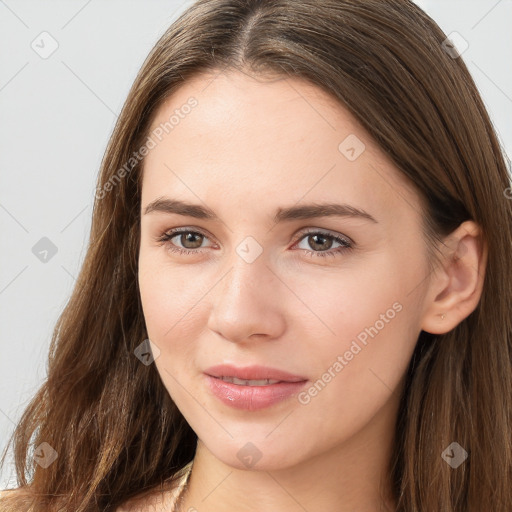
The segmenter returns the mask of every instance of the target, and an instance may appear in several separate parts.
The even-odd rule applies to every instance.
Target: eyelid
[[[327,229],[310,227],[311,228],[303,228],[299,231],[297,236],[300,239],[306,235],[311,233],[316,234],[322,234],[330,237],[342,239],[349,244],[353,245],[354,241],[346,235],[328,230]]]
[[[210,241],[213,246],[217,244],[212,240],[212,236],[211,236],[205,231],[200,228],[189,226],[183,226],[185,227],[172,228],[168,229],[159,237],[156,238],[158,240],[163,236],[167,234],[171,234],[171,239],[178,235],[182,233],[196,233],[201,235]],[[199,252],[203,249],[206,249],[206,247],[201,247],[203,248],[194,249],[195,252]]]

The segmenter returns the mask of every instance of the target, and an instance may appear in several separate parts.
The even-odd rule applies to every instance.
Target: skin
[[[299,79],[255,78],[237,70],[217,75],[201,75],[187,82],[156,112],[151,131],[194,96],[199,103],[146,155],[141,202],[141,237],[139,261],[139,285],[149,338],[161,351],[154,363],[168,392],[198,437],[197,452],[181,511],[220,512],[238,510],[276,512],[286,511],[361,512],[392,510],[388,465],[403,378],[421,330],[436,333],[449,332],[475,309],[480,298],[487,255],[478,225],[466,221],[440,245],[445,259],[436,272],[429,272],[426,246],[421,233],[422,213],[417,193],[347,110],[321,90]],[[205,385],[203,371],[219,363],[270,365],[307,378],[312,386],[330,367],[335,376],[305,405],[296,396],[259,411],[236,410],[220,402]],[[277,208],[324,201],[350,204],[371,213],[377,223],[355,217],[321,217],[275,223],[271,220]],[[162,195],[208,207],[220,217],[220,222],[161,212],[144,213],[147,205]],[[365,328],[374,325],[396,302],[402,307],[353,358],[336,373],[331,367]],[[337,147],[351,134],[364,143],[365,150],[352,162]],[[335,253],[340,244],[330,238],[315,239],[303,232],[309,227],[353,241],[353,250]],[[250,235],[264,251],[250,264],[235,249]],[[202,232],[190,241],[179,235],[162,245],[156,238],[179,226]],[[254,467],[247,467],[236,455],[250,441],[262,455]],[[182,256],[169,250],[172,245],[198,252]],[[323,258],[317,255],[323,249],[335,255]]]

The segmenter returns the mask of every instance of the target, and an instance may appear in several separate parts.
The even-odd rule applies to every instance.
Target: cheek
[[[201,313],[201,298],[205,293],[197,284],[197,271],[195,274],[169,267],[168,263],[155,255],[147,256],[142,252],[139,261],[139,286],[145,322],[149,339],[159,348],[160,352],[154,363],[165,387],[174,401],[186,412],[190,396],[183,390],[189,387],[190,375],[198,371],[193,366],[196,358],[197,344],[193,342],[200,339],[205,320],[198,317]]]
[[[410,361],[419,333],[417,326],[418,298],[412,291],[415,287],[410,283],[419,282],[422,271],[413,258],[407,260],[383,254],[371,263],[366,262],[363,269],[353,269],[337,279],[316,279],[315,288],[299,287],[298,293],[307,294],[307,302],[329,328],[320,326],[321,332],[327,334],[314,338],[309,334],[309,343],[303,345],[304,359],[309,361],[316,379],[301,397],[301,403],[317,414],[321,424],[316,426],[327,436],[329,427],[320,419],[338,415],[354,428],[358,428],[372,417],[389,399],[399,385]]]
[[[329,342],[331,345],[351,339],[376,323],[379,331],[394,329],[404,315],[397,310],[410,309],[413,305],[414,294],[410,293],[414,286],[410,284],[420,280],[422,272],[412,259],[407,260],[399,258],[390,251],[363,256],[356,256],[341,263],[339,268],[320,269],[306,266],[283,275],[283,279],[290,287],[299,300],[295,300],[295,309],[300,313],[293,320],[309,330]],[[360,337],[364,340],[364,334]]]
[[[347,438],[364,428],[382,410],[386,409],[390,401],[397,404],[400,392],[400,385],[409,363],[416,340],[408,331],[399,315],[406,314],[403,309],[386,327],[373,337],[369,335],[365,345],[355,338],[339,340],[336,348],[326,348],[320,363],[321,369],[312,383],[298,398],[301,404],[304,417],[311,418],[310,428],[318,439]]]
[[[200,302],[207,292],[208,288],[203,279],[198,279],[198,271],[191,267],[179,267],[170,265],[162,249],[152,254],[142,251],[139,260],[139,286],[144,316],[149,336],[164,346],[168,346],[170,341],[175,338],[178,331],[183,338],[183,329],[189,329],[194,325],[201,326],[196,320],[200,309]]]

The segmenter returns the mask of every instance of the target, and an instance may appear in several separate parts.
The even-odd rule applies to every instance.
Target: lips
[[[209,368],[203,373],[206,386],[210,393],[223,403],[231,408],[254,412],[274,406],[281,402],[289,401],[302,390],[308,384],[308,380],[304,377],[278,369],[260,366],[236,367],[232,365],[219,365]]]
[[[220,379],[225,378],[237,379],[243,381],[262,381],[267,380],[281,382],[291,382],[293,383],[307,381],[306,377],[295,375],[280,369],[256,365],[243,367],[238,367],[227,364],[222,364],[208,368],[204,373],[210,376],[215,377]],[[235,379],[233,383],[238,383]],[[261,382],[255,385],[261,385]]]

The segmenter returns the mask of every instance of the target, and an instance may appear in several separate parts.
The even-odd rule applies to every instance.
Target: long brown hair
[[[455,58],[442,47],[447,36],[430,17],[409,0],[199,0],[185,11],[162,36],[145,61],[131,89],[111,137],[101,165],[88,250],[73,293],[55,327],[50,350],[47,380],[27,407],[12,437],[18,483],[27,493],[3,501],[7,510],[28,510],[110,511],[133,495],[162,486],[194,457],[197,437],[170,398],[154,365],[142,365],[133,352],[147,336],[137,283],[142,160],[133,157],[147,139],[151,121],[163,100],[195,74],[232,68],[302,78],[328,92],[349,110],[416,188],[424,203],[425,239],[434,243],[466,220],[473,219],[482,229],[490,252],[481,299],[475,311],[450,332],[437,336],[422,331],[409,367],[396,426],[396,439],[389,469],[399,512],[512,511],[512,259],[512,201],[507,197],[510,184],[505,157],[479,93],[461,57]],[[464,464],[453,470],[440,455],[455,440],[470,454]],[[45,441],[59,453],[47,469],[33,462],[32,450]]]

